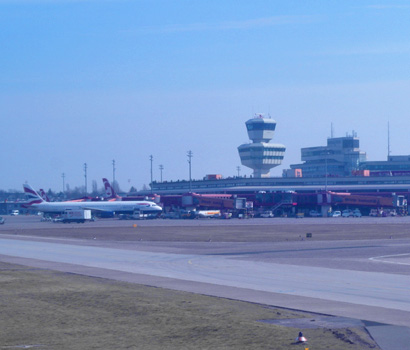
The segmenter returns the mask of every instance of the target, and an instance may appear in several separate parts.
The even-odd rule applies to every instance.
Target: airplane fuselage
[[[113,202],[44,202],[37,204],[32,204],[31,208],[42,212],[53,213],[60,213],[66,210],[73,210],[78,209],[107,212],[124,213],[132,214],[136,211],[147,213],[160,213],[163,209],[155,203],[147,201],[137,201],[127,202],[115,201]]]

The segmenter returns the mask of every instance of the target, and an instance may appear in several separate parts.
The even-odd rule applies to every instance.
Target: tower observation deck
[[[265,118],[263,115],[259,114],[245,123],[247,128],[248,135],[252,143],[240,145],[238,150],[242,165],[246,166],[253,169],[253,177],[270,177],[270,169],[281,164],[283,159],[286,148],[281,144],[273,144],[268,142],[273,138],[276,125],[276,121],[270,118]]]

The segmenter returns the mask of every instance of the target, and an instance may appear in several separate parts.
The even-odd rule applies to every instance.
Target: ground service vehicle
[[[374,217],[381,216],[383,211],[381,210],[375,209],[371,209],[369,215],[370,216]]]
[[[218,218],[222,215],[221,214],[220,210],[199,210],[201,211],[197,211],[197,213],[196,213],[198,218]]]
[[[67,210],[62,214],[61,218],[61,222],[66,223],[75,222],[80,223],[84,223],[85,221],[89,221],[92,219],[91,214],[91,210]]]
[[[353,215],[353,214],[352,210],[348,209],[344,210],[343,209],[342,216],[343,217],[352,217]]]
[[[362,215],[359,209],[355,209],[353,212],[353,217],[362,217]]]

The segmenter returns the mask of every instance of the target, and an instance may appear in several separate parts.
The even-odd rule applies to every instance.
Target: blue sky
[[[187,150],[193,150],[192,173],[196,179],[212,173],[234,176],[240,163],[237,146],[248,141],[244,123],[256,113],[270,114],[278,123],[274,141],[287,147],[283,165],[272,170],[272,176],[280,176],[284,168],[300,161],[300,147],[325,145],[333,124],[335,137],[356,131],[369,160],[385,160],[387,155],[387,125],[389,121],[392,154],[410,154],[410,97],[410,1],[281,1],[117,0],[0,0],[0,106],[2,133],[0,141],[2,170],[0,189],[19,189],[26,181],[36,188],[62,190],[62,172],[66,175],[65,181],[72,187],[84,185],[83,163],[88,163],[88,189],[94,179],[100,187],[102,177],[112,178],[112,159],[116,160],[116,177],[122,189],[127,191],[132,185],[140,189],[151,180],[149,155],[153,155],[154,180],[160,178],[159,164],[164,165],[163,180],[188,179]],[[250,175],[253,171],[241,165],[241,175]]]

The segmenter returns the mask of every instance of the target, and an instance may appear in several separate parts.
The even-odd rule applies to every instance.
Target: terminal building
[[[246,193],[255,193],[264,192],[269,193],[278,192],[295,191],[299,193],[317,193],[329,191],[356,193],[381,193],[385,192],[410,193],[410,156],[390,156],[388,162],[366,162],[366,153],[360,150],[359,140],[355,133],[350,136],[331,138],[327,139],[327,146],[320,146],[304,148],[301,151],[303,163],[291,165],[291,169],[284,170],[284,177],[268,177],[269,169],[281,163],[285,150],[284,146],[267,143],[273,136],[273,132],[276,124],[272,119],[258,117],[247,121],[248,136],[254,142],[237,147],[243,164],[254,169],[254,176],[249,177],[243,176],[224,177],[220,175],[205,176],[204,180],[193,180],[190,184],[188,180],[168,181],[160,182],[154,181],[151,185],[153,192],[161,195],[172,194],[183,194],[191,191],[204,194],[219,193],[239,195]],[[253,147],[260,148],[258,152],[252,151]],[[269,151],[270,147],[279,149],[275,151]],[[360,169],[371,169],[366,172]],[[270,155],[269,152],[278,152]]]
[[[242,165],[253,169],[253,178],[261,178],[270,177],[270,169],[282,164],[282,163],[286,149],[284,145],[280,144],[274,144],[270,143],[274,135],[276,127],[276,121],[270,118],[266,118],[262,115],[258,115],[245,122],[249,138],[253,143],[243,144],[238,147],[238,150]]]
[[[329,138],[327,141],[327,146],[320,146],[304,148],[301,149],[301,160],[305,163],[289,165],[292,170],[300,170],[301,175],[302,177],[345,176],[351,176],[353,171],[360,169],[360,164],[366,161],[366,153],[360,150],[359,140],[354,131],[352,136],[348,136],[335,138]],[[284,176],[288,176],[289,172],[284,171]]]
[[[379,174],[387,173],[385,174],[390,176],[389,172],[392,172],[392,175],[399,175],[397,174],[406,175],[410,170],[410,155],[400,155],[390,156],[389,154],[387,161],[368,161],[362,162],[359,166],[359,170],[366,170],[370,172],[379,172]]]
[[[194,180],[190,182],[185,180],[159,182],[155,181],[151,184],[152,192],[162,195],[184,194],[188,192],[207,194],[230,194],[240,196],[247,193],[274,193],[294,191],[299,193],[316,194],[331,191],[349,193],[395,193],[410,194],[410,156],[390,156],[387,161],[379,162],[367,161],[365,152],[360,149],[360,141],[356,134],[328,138],[326,146],[307,147],[301,149],[301,158],[303,163],[291,165],[291,169],[284,170],[284,177],[269,177],[269,169],[281,164],[285,153],[285,146],[268,142],[273,138],[276,122],[272,119],[259,116],[247,121],[246,126],[251,143],[239,146],[238,149],[242,164],[255,170],[252,177],[236,176],[225,177],[221,175],[205,176],[203,180]]]
[[[272,119],[259,115],[245,122],[250,142],[237,147],[242,165],[253,169],[253,176],[236,176],[224,177],[220,174],[206,175],[203,180],[152,181],[150,192],[160,196],[165,208],[183,206],[183,199],[192,197],[191,202],[201,208],[229,210],[232,201],[243,199],[252,204],[255,211],[271,210],[276,215],[295,215],[300,213],[308,215],[312,212],[318,212],[324,217],[334,210],[349,210],[359,208],[366,215],[375,210],[377,215],[398,213],[407,214],[407,202],[410,198],[410,156],[389,156],[387,161],[381,162],[367,161],[366,153],[360,149],[360,142],[355,132],[344,137],[328,137],[326,146],[301,148],[301,164],[291,164],[290,169],[284,170],[284,177],[270,177],[270,169],[282,164],[286,149],[284,145],[271,143],[277,123]],[[140,191],[139,195],[146,195],[149,191]]]

